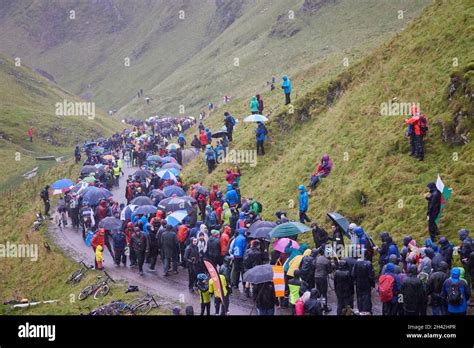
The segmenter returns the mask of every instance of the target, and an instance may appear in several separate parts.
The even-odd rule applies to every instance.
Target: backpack
[[[234,116],[230,116],[230,119],[233,126],[235,126],[236,122],[234,118],[232,117]]]
[[[426,132],[427,134],[429,127],[428,129],[427,121],[426,117],[424,115],[420,115],[419,118],[419,124],[420,130],[422,135],[426,135]]]
[[[206,151],[206,161],[213,160],[215,160],[215,152],[211,149]]]
[[[180,243],[184,243],[186,241],[187,237],[187,229],[180,228],[178,231],[177,236],[178,242]]]
[[[209,220],[208,219],[209,223],[209,224],[211,227],[216,226],[218,221],[217,222],[217,217],[215,213],[216,212],[210,212],[212,213],[208,214]]]
[[[451,282],[449,290],[447,300],[448,298],[448,303],[453,306],[458,306],[462,304],[463,302],[463,295],[460,288],[459,283],[460,285],[460,280],[457,281],[459,282],[453,283]]]
[[[393,291],[395,280],[393,276],[386,274],[383,275],[379,277],[379,291],[380,301],[383,303],[391,302],[393,298]]]

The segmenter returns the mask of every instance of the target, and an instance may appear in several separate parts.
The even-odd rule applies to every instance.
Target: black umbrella
[[[249,237],[255,239],[262,239],[271,240],[270,233],[276,225],[276,223],[269,221],[257,221],[250,226],[249,231],[250,232]]]
[[[112,231],[113,230],[120,230],[122,226],[122,221],[114,217],[107,217],[105,218],[99,222],[99,228],[103,228],[106,230]]]
[[[211,137],[214,138],[220,138],[226,136],[228,134],[227,130],[223,129],[221,129],[217,131],[213,133],[212,133]]]
[[[183,169],[182,168],[182,166],[177,163],[174,163],[171,162],[167,163],[160,167],[160,169],[169,169],[173,168],[179,170]]]
[[[254,284],[259,284],[273,281],[273,266],[269,264],[265,264],[263,265],[259,265],[254,267],[243,274],[243,280],[244,282],[248,282]]]
[[[184,196],[180,197],[170,197],[163,200],[159,202],[158,207],[159,208],[165,211],[166,213],[175,211],[180,210],[185,210],[189,212],[193,209],[193,204],[196,204],[197,202],[195,199],[189,196]]]
[[[210,194],[209,193],[208,189],[206,189],[206,188],[202,186],[199,186],[196,188],[196,192],[202,194],[206,196]]]
[[[153,199],[157,199],[159,201],[163,200],[166,196],[164,192],[163,191],[158,189],[153,189],[148,195],[149,197]]]
[[[149,177],[152,176],[150,175],[152,174],[147,171],[142,169],[138,169],[133,175],[133,177],[139,177],[140,180],[144,180]]]
[[[142,205],[144,206],[140,206],[134,210],[134,214],[136,215],[143,214],[143,215],[154,214],[156,213],[157,209],[158,208],[153,205]]]
[[[129,203],[131,204],[140,206],[149,205],[154,205],[154,202],[148,197],[144,196],[140,196],[135,198]]]
[[[81,172],[82,175],[89,175],[91,173],[99,173],[99,172],[101,168],[96,168],[95,166],[91,165],[87,165],[82,167]]]
[[[346,236],[346,237],[350,238],[350,236],[348,232],[349,227],[349,223],[347,219],[343,216],[340,214],[336,212],[328,212],[327,215],[336,225],[340,227],[343,232]]]

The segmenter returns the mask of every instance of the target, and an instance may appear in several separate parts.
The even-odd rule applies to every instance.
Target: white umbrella
[[[268,121],[268,118],[262,115],[256,114],[255,114],[247,116],[244,120],[244,122],[264,122]]]

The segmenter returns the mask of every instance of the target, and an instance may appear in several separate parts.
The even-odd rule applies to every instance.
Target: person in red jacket
[[[222,223],[222,212],[223,210],[221,206],[219,200],[218,202],[217,200],[213,202],[213,207],[215,212],[217,216],[219,225],[223,224]]]
[[[107,217],[108,210],[107,207],[107,202],[104,200],[102,200],[97,208],[96,213],[97,217],[97,221],[99,222],[106,217]]]
[[[28,131],[28,137],[30,138],[30,142],[34,141],[33,140],[33,129],[31,126]]]
[[[202,149],[203,152],[206,148],[207,143],[208,145],[208,141],[206,133],[202,130],[200,133],[199,137]]]
[[[412,155],[420,161],[423,161],[424,157],[424,152],[422,134],[420,124],[420,119],[419,114],[415,114],[409,119],[405,119],[405,123],[412,126],[411,132],[413,132],[412,135],[414,132],[414,141],[412,144]],[[414,148],[414,153],[413,150],[413,146]]]
[[[257,93],[256,98],[257,100],[259,105],[258,108],[258,113],[261,115],[263,115],[264,103],[262,97],[258,94]]]
[[[91,245],[94,251],[95,268],[98,269],[98,264],[95,256],[96,252],[96,248],[100,245],[102,247],[102,251],[104,249],[105,241],[105,230],[102,228],[100,228],[94,235],[91,240]]]
[[[229,184],[233,185],[236,180],[236,178],[240,176],[241,175],[237,172],[234,172],[231,167],[226,170],[226,180]]]
[[[223,261],[224,256],[225,256],[228,244],[230,239],[230,235],[231,229],[229,225],[226,225],[224,228],[223,232],[220,239],[221,255]]]
[[[213,184],[213,186],[212,190],[209,195],[209,202],[212,207],[214,202],[216,195],[218,191],[218,186],[217,184]]]
[[[186,266],[186,263],[184,258],[184,254],[186,246],[186,242],[188,235],[188,227],[185,225],[180,225],[177,232],[177,239],[179,244],[180,258],[180,265],[184,267]]]

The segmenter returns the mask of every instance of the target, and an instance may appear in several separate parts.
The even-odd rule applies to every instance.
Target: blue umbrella
[[[157,209],[154,205],[142,205],[144,206],[140,206],[134,210],[133,214],[136,215],[137,215],[144,214],[142,215],[155,214],[157,210]]]
[[[83,196],[83,200],[88,202],[90,205],[94,205],[98,204],[100,200],[107,199],[114,195],[108,190],[104,188],[98,188],[94,186],[91,186],[86,189],[84,194]]]
[[[164,180],[170,179],[174,181],[177,181],[177,179],[175,175],[169,170],[164,169],[157,172],[157,175]]]
[[[61,190],[75,185],[73,181],[69,179],[60,179],[53,183],[51,187],[54,190]]]
[[[132,215],[134,211],[138,206],[136,205],[130,204],[123,209],[121,213],[120,219],[124,221],[125,220],[131,220]]]
[[[166,197],[170,197],[175,194],[176,196],[180,197],[185,196],[185,193],[183,189],[175,185],[171,185],[164,188],[163,191],[165,193]]]
[[[176,177],[180,175],[180,170],[175,168],[172,168],[168,169],[171,173],[175,175]]]
[[[188,215],[188,213],[184,210],[178,210],[167,216],[166,219],[167,223],[173,226],[173,227],[181,223]]]
[[[169,163],[166,163],[162,165],[160,169],[174,169],[181,170],[182,168],[182,166],[177,163],[173,162]]]
[[[151,155],[147,157],[147,161],[150,162],[160,162],[162,161],[162,157],[161,157],[157,155]]]
[[[129,203],[140,206],[149,205],[153,205],[154,203],[149,197],[145,196],[139,196],[135,198]]]
[[[112,231],[115,230],[120,230],[122,226],[122,221],[114,217],[106,217],[99,222],[99,228],[103,228],[106,230]]]

